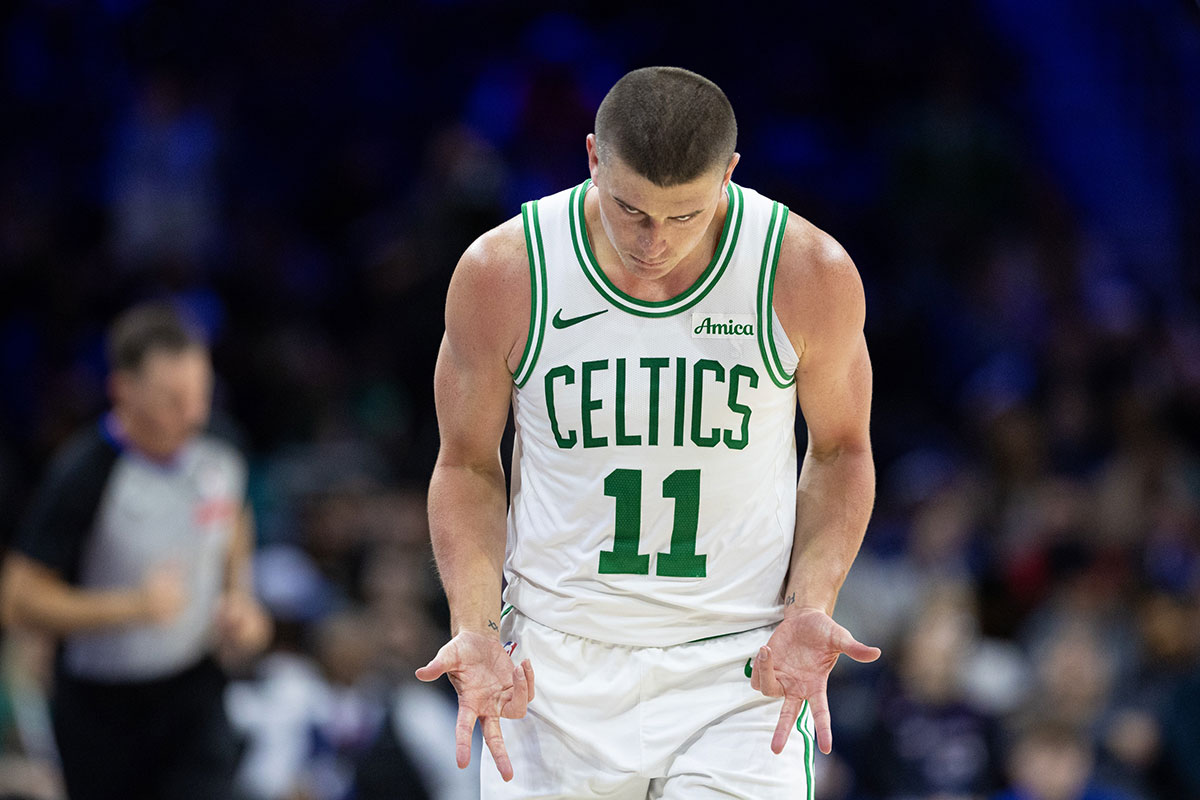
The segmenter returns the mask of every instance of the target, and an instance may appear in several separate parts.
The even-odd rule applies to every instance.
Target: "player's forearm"
[[[797,518],[790,567],[784,593],[785,613],[807,607],[821,608],[832,615],[838,593],[860,547],[874,502],[875,474],[873,459],[868,445],[855,448],[842,448],[827,454],[807,453],[803,466],[797,491]]]
[[[450,609],[452,636],[465,629],[497,633],[499,620],[501,584],[506,538],[506,500],[504,475],[498,460],[493,468],[483,469],[439,463],[434,471],[429,490],[429,515],[433,549]]]

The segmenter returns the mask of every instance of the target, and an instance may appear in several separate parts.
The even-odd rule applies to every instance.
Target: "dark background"
[[[1181,758],[1200,747],[1196,716],[1200,616],[1200,7],[1184,0],[1000,0],[851,4],[574,4],[569,12],[534,3],[434,2],[49,2],[4,4],[0,32],[0,541],[8,539],[54,449],[105,409],[103,333],[110,318],[136,300],[171,296],[204,321],[215,351],[220,416],[235,427],[252,464],[251,489],[263,551],[301,559],[322,600],[274,610],[295,625],[292,651],[321,660],[311,633],[334,615],[375,613],[399,594],[426,609],[434,649],[444,620],[420,508],[438,444],[431,389],[446,285],[459,253],[478,235],[535,199],[585,178],[584,140],[601,97],[625,70],[652,64],[685,65],[722,85],[739,116],[739,181],[783,202],[837,238],[855,259],[865,283],[875,383],[873,433],[879,480],[877,508],[838,615],[860,638],[886,648],[882,667],[840,670],[833,702],[839,753],[822,768],[824,797],[987,797],[1018,779],[1005,762],[1028,730],[1072,731],[1095,758],[1094,780],[1139,798],[1200,797],[1200,775]]]

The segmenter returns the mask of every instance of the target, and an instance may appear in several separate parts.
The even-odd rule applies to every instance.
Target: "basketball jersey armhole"
[[[779,388],[786,388],[794,383],[794,376],[787,372],[776,345],[773,304],[773,297],[777,267],[788,216],[788,208],[778,202],[774,202],[765,240],[758,285],[757,314],[757,337],[763,361],[770,378]]]
[[[513,374],[513,381],[518,388],[522,387],[532,373],[538,357],[544,337],[547,304],[546,291],[547,286],[544,248],[538,212],[538,200],[522,204],[522,217],[530,274],[530,318],[528,335],[520,362]]]

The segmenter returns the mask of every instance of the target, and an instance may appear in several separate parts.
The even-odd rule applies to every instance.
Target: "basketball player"
[[[133,308],[114,323],[109,340],[111,413],[85,429],[57,456],[5,563],[0,605],[5,623],[48,633],[61,641],[56,665],[54,723],[68,793],[72,800],[225,800],[232,796],[237,747],[223,709],[224,678],[214,654],[237,660],[259,652],[269,643],[272,625],[250,588],[251,531],[243,502],[246,474],[244,459],[234,448],[202,431],[209,417],[212,377],[208,350],[201,338],[165,306],[149,305]]]
[[[486,744],[482,794],[487,798],[811,797],[813,747],[831,751],[826,679],[840,653],[865,662],[880,656],[830,619],[837,593],[859,548],[873,501],[874,475],[868,432],[872,376],[863,331],[865,297],[856,269],[838,243],[784,206],[730,180],[738,160],[734,114],[722,90],[699,75],[677,68],[647,68],[628,73],[606,95],[587,143],[590,180],[524,206],[521,215],[478,238],[457,265],[447,298],[446,329],[434,380],[442,444],[428,497],[433,545],[452,613],[452,638],[417,675],[427,681],[447,673],[459,694],[457,761],[465,767],[474,723],[480,720]],[[497,452],[511,403],[516,425],[510,506]],[[796,402],[808,423],[808,447],[797,485]],[[793,725],[804,743],[784,749]],[[501,572],[508,581],[501,610]]]

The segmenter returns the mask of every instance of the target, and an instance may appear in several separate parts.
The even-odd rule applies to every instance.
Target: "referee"
[[[231,794],[237,746],[223,710],[224,675],[218,663],[254,656],[270,642],[271,622],[251,592],[252,523],[244,502],[247,466],[235,448],[203,432],[211,407],[212,367],[206,344],[168,305],[143,305],[128,311],[113,324],[109,336],[111,412],[78,434],[54,460],[6,560],[0,585],[0,610],[5,624],[40,631],[60,638],[52,715],[70,800],[227,800]]]

